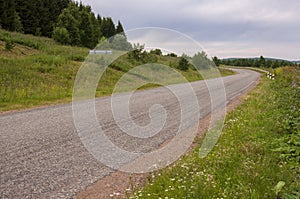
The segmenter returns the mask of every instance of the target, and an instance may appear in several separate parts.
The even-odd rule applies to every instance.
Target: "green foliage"
[[[166,55],[172,57],[176,57],[178,56],[174,53],[170,53]]]
[[[208,69],[210,68],[212,64],[210,60],[208,59],[207,55],[204,51],[196,53],[193,57],[192,60],[193,65],[199,70]]]
[[[99,22],[96,17],[95,17],[93,13],[90,13],[89,19],[91,24],[92,30],[92,44],[97,45],[99,41],[100,38],[104,36],[103,35],[101,31],[101,26]],[[94,45],[93,47],[95,47]]]
[[[1,27],[10,31],[13,31],[22,32],[23,27],[18,13],[16,10],[16,5],[15,0],[1,0],[0,3],[0,23]]]
[[[11,37],[11,41],[18,45],[18,49],[22,48],[22,55],[15,54],[15,48],[12,53],[8,52],[0,55],[0,111],[22,108],[52,103],[59,100],[66,101],[67,98],[71,98],[73,83],[76,74],[81,64],[81,63],[74,61],[83,61],[88,54],[88,49],[75,47],[61,46],[49,38],[35,37],[31,35],[27,35],[16,33],[7,32],[0,29],[0,40],[6,41]]]
[[[262,56],[260,56],[259,61],[258,59],[259,67],[260,67],[264,68],[266,64],[266,61],[264,57]]]
[[[154,49],[149,52],[152,54],[153,54],[161,56],[162,55],[162,51],[159,49]]]
[[[178,69],[181,70],[185,71],[188,70],[189,66],[189,63],[187,59],[182,57],[181,57],[178,63]]]
[[[192,59],[191,58],[190,56],[184,53],[180,56],[188,60]]]
[[[280,73],[277,72],[276,80],[273,82],[272,87],[275,92],[276,96],[275,103],[279,105],[278,108],[280,110],[280,114],[278,114],[278,121],[275,126],[276,130],[281,136],[281,137],[273,141],[274,145],[277,145],[277,148],[273,150],[281,153],[279,155],[288,161],[300,162],[300,105],[300,89],[299,85],[293,85],[293,82],[300,82],[300,68],[292,68],[284,67],[286,68],[281,68]]]
[[[115,26],[113,21],[112,18],[108,17],[107,18],[103,18],[101,22],[101,32],[102,32],[104,37],[109,38],[115,35],[116,33]]]
[[[62,44],[69,44],[71,41],[69,33],[67,29],[65,28],[60,27],[56,27],[53,32],[53,36],[51,37],[55,38],[53,39]]]
[[[23,28],[24,33],[29,34],[40,35],[50,37],[52,33],[54,25],[57,21],[58,17],[63,9],[67,7],[70,0],[34,0],[36,1],[28,0],[9,0],[11,1],[15,1],[16,5],[15,10],[18,14],[20,18]]]
[[[117,33],[120,33],[116,37],[109,40],[110,43],[112,43],[113,48],[118,50],[123,49],[127,50],[131,48],[128,42],[122,25],[119,20],[118,24],[116,28],[113,21],[110,17],[105,18],[101,18],[99,14],[96,19],[94,12],[93,14],[90,6],[86,6],[81,3],[79,4],[76,2],[71,2],[67,8],[63,10],[61,14],[59,15],[55,30],[58,28],[65,28],[69,34],[70,40],[62,40],[57,37],[52,37],[59,42],[63,41],[63,44],[76,45],[83,46],[91,49],[95,48],[99,41],[102,37],[109,38],[113,36]],[[119,44],[116,42],[120,42]]]
[[[10,39],[8,39],[7,41],[6,39],[5,45],[5,49],[9,51],[10,51],[15,47],[15,43]]]
[[[218,66],[220,65],[220,59],[216,56],[213,57],[213,61],[217,67]]]
[[[146,63],[157,63],[159,59],[160,56],[155,55],[155,54],[144,52],[143,58],[143,62]]]
[[[0,40],[4,41],[8,41],[8,40],[16,44],[18,44],[26,46],[31,48],[38,49],[43,48],[41,47],[45,46],[45,40],[47,40],[47,42],[50,42],[49,38],[48,40],[44,38],[40,39],[35,38],[37,37],[29,36],[25,36],[22,34],[17,33],[13,33],[0,29]]]
[[[23,27],[20,16],[19,15],[17,12],[15,12],[14,17],[14,23],[13,21],[14,25],[13,30],[17,32],[23,32]]]
[[[118,34],[123,34],[125,36],[124,28],[123,27],[120,21],[118,21],[118,25],[117,25],[115,33]]]
[[[111,50],[112,49],[126,51],[130,51],[132,49],[132,45],[128,42],[126,36],[125,38],[124,34],[118,34],[116,35],[109,40],[110,41],[109,45]]]
[[[285,66],[296,66],[296,64],[288,61],[283,60],[267,59],[262,56],[259,57],[261,58],[245,59],[247,58],[229,59],[224,59],[220,60],[220,64],[232,66],[249,67],[258,67],[271,68],[275,68]]]
[[[274,188],[276,195],[279,196],[279,194],[282,190],[283,186],[284,188],[285,182],[281,181],[280,180]]]
[[[63,44],[82,46],[87,47],[91,49],[95,47],[102,36],[108,38],[113,36],[117,33],[123,34],[126,37],[123,26],[119,20],[116,27],[111,17],[101,18],[98,14],[97,19],[90,6],[86,6],[76,1],[68,0],[37,0],[33,1],[29,0],[0,0],[0,26],[5,29],[11,31],[23,32],[30,35],[52,37],[57,41]],[[65,28],[68,32],[68,34],[62,29]],[[69,39],[64,40],[64,39],[69,37]]]
[[[57,27],[64,28],[68,31],[70,38],[70,42],[65,44],[80,45],[81,42],[80,37],[80,32],[79,27],[80,23],[78,20],[79,11],[79,7],[74,3],[70,3],[68,7],[69,8],[64,9],[60,16],[59,16],[57,24]]]
[[[143,60],[144,52],[143,54],[144,48],[145,46],[138,43],[139,44],[134,44],[133,48],[134,49],[129,52],[129,56],[132,60],[141,61]]]

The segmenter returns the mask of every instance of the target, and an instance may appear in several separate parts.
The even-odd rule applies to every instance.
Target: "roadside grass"
[[[73,85],[77,72],[88,55],[90,49],[71,46],[65,46],[57,44],[54,40],[47,38],[10,32],[0,29],[0,112],[46,105],[70,102],[72,99]],[[106,71],[100,81],[96,91],[96,97],[110,95],[113,91],[115,84],[122,76],[126,72],[134,67],[145,63],[130,60],[127,54],[120,59],[116,60]],[[152,55],[145,58],[146,63],[158,63],[170,66],[174,68],[179,58],[164,56]],[[189,81],[194,81],[202,79],[201,75],[195,70],[190,69],[187,71],[179,71]],[[9,41],[15,46],[11,49],[5,49],[5,43]],[[232,75],[232,71],[221,69],[221,75]],[[148,84],[139,89],[153,88],[159,85],[154,84]],[[140,79],[142,80],[145,78],[141,76]]]
[[[244,100],[243,104],[227,115],[225,124],[220,139],[212,151],[204,158],[199,158],[199,152],[200,142],[198,147],[183,157],[172,166],[157,172],[152,173],[146,186],[137,191],[133,194],[127,194],[128,198],[214,198],[284,198],[295,199],[300,197],[300,170],[299,159],[300,155],[299,108],[300,97],[299,87],[292,87],[291,82],[299,78],[299,68],[297,69],[287,69],[273,81],[263,77],[258,85]]]

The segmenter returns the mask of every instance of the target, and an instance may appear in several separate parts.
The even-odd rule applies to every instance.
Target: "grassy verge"
[[[70,102],[72,98],[73,84],[78,70],[87,56],[89,50],[85,48],[66,46],[60,45],[48,38],[38,37],[5,31],[0,28],[0,112],[5,111],[59,103]],[[96,93],[97,97],[111,94],[116,83],[124,73],[136,66],[144,63],[129,59],[127,54],[120,59],[116,60],[106,71],[103,77],[100,81]],[[149,55],[145,61],[167,65],[175,68],[179,58],[173,57],[153,55]],[[196,81],[202,78],[198,72],[190,68],[188,71],[179,71],[189,81]],[[231,75],[233,71],[221,70],[221,75]],[[13,47],[9,50],[5,47],[7,42],[12,43]],[[146,85],[142,89],[150,88],[158,85]]]
[[[299,69],[285,68],[281,72],[276,80],[272,81],[264,77],[258,86],[248,95],[243,104],[227,116],[223,132],[217,144],[211,153],[204,158],[199,158],[199,147],[185,156],[173,166],[157,173],[153,173],[147,185],[142,189],[137,191],[134,195],[128,196],[130,198],[300,198],[300,174],[299,157],[300,153],[299,110],[300,106],[299,85],[292,86],[292,81],[299,81]]]

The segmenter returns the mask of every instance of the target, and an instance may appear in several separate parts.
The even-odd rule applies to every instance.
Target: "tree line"
[[[254,67],[271,68],[275,68],[283,66],[295,66],[298,64],[288,61],[284,60],[270,59],[265,58],[262,56],[259,57],[261,58],[246,58],[228,59],[222,59],[214,58],[215,63],[217,61],[216,65],[220,64],[225,65],[245,67]]]
[[[11,31],[15,31],[38,36],[52,37],[57,41],[63,44],[82,46],[90,48],[94,48],[102,37],[108,38],[116,34],[125,32],[120,20],[116,26],[111,17],[101,17],[98,13],[97,17],[90,6],[70,0],[34,0],[36,1],[28,0],[0,0],[0,24],[1,28]]]

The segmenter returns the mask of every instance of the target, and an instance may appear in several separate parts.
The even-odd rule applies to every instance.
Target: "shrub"
[[[15,47],[15,43],[13,41],[9,39],[9,41],[8,39],[5,43],[5,49],[9,51],[10,51]]]
[[[170,53],[168,54],[167,55],[167,56],[172,57],[176,57],[178,56],[174,53]]]
[[[155,50],[151,50],[150,53],[153,54],[161,56],[162,55],[162,51],[159,49],[153,49]]]
[[[56,27],[53,32],[53,39],[58,42],[62,44],[70,44],[71,42],[69,33],[67,29],[65,28],[60,27]]]
[[[178,68],[179,69],[184,71],[188,70],[189,64],[189,63],[185,58],[181,57],[179,61]]]

